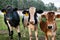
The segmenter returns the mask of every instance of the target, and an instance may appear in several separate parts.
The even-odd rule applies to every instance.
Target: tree
[[[39,11],[41,9],[42,10],[46,10],[50,11],[55,10],[56,12],[57,9],[54,4],[54,3],[49,2],[51,3],[47,4],[46,6],[42,0],[0,0],[0,9],[4,8],[5,6],[10,5],[14,7],[17,7],[19,9],[26,9],[31,7],[32,6],[36,7]]]
[[[54,4],[54,3],[49,2],[51,3],[47,4],[46,5],[46,10],[51,11],[56,11],[57,9]]]

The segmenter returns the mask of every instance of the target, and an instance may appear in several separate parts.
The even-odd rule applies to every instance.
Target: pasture
[[[3,17],[4,16],[0,15],[0,40],[9,40],[8,34],[8,30],[7,27],[4,22]],[[21,40],[29,40],[28,29],[24,30],[22,23],[22,17],[20,17],[20,30],[22,35]],[[57,31],[56,40],[60,40],[60,20],[56,20],[58,30],[57,28]],[[39,40],[44,40],[44,34],[40,29],[39,24],[38,27],[38,34]],[[17,40],[18,36],[17,38],[17,33],[15,29],[14,30],[14,36],[13,34],[14,40]],[[26,35],[26,37],[23,37],[23,31],[25,31]],[[33,40],[35,40],[34,31],[33,33]]]

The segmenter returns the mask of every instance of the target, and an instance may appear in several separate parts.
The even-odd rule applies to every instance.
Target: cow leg
[[[46,33],[45,40],[48,40],[48,35]]]
[[[13,28],[12,27],[8,27],[10,28],[10,39],[13,39]]]
[[[7,21],[8,25],[8,27],[10,39],[13,39],[13,29],[11,25],[10,26],[9,21]]]
[[[32,32],[30,27],[28,27],[29,29],[29,38],[30,36],[29,40],[32,40]]]
[[[35,32],[35,34],[36,40],[38,40],[38,29],[36,27]]]
[[[52,40],[55,40],[55,36],[54,37],[53,35]]]
[[[54,35],[53,37],[52,35],[52,40],[56,40],[56,35]]]
[[[11,33],[10,36],[11,34],[11,39],[13,39],[13,31],[9,32]]]
[[[21,37],[20,28],[18,25],[16,29],[18,33],[18,40],[20,40]]]
[[[10,29],[8,25],[7,28],[8,26],[9,35],[10,37]]]
[[[52,38],[52,40],[56,40],[56,32],[54,32]]]

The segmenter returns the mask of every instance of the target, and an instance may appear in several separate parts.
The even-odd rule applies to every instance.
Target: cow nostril
[[[32,24],[34,22],[29,22]]]
[[[48,26],[48,29],[52,29],[52,26]]]

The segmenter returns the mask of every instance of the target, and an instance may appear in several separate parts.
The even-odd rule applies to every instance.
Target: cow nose
[[[52,29],[52,26],[48,26],[48,29]]]
[[[30,24],[34,24],[34,22],[32,21],[30,21]]]

